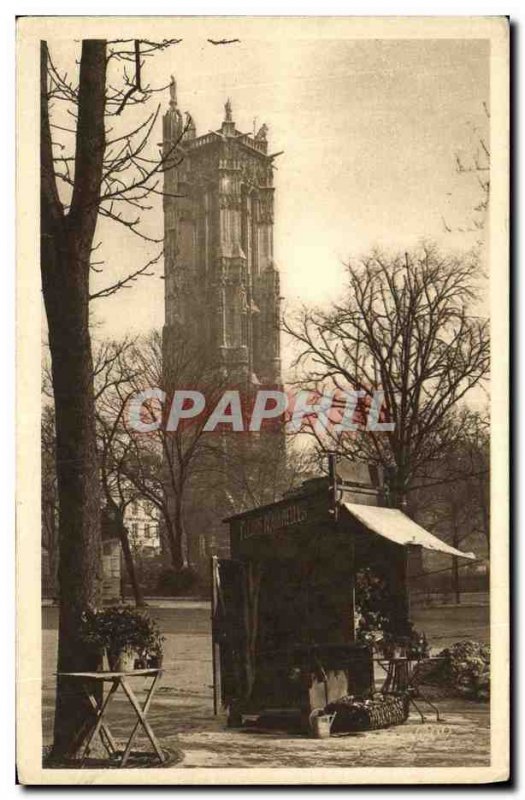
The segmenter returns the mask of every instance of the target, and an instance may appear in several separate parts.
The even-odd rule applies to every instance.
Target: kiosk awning
[[[476,558],[473,552],[465,553],[447,544],[420,526],[398,509],[385,508],[381,507],[349,503],[342,503],[349,513],[370,531],[400,545],[419,545],[428,550],[441,552],[454,556],[470,559]]]

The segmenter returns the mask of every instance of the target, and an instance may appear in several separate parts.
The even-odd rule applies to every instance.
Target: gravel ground
[[[226,729],[224,716],[214,717],[212,711],[212,674],[208,603],[185,603],[183,607],[149,609],[157,617],[165,636],[165,670],[148,717],[162,746],[183,751],[183,761],[172,769],[199,767],[325,767],[374,766],[486,766],[490,764],[489,737],[489,706],[457,699],[440,700],[438,704],[443,720],[434,722],[429,709],[429,720],[423,724],[414,709],[405,725],[384,730],[320,740],[278,732],[264,733]],[[438,649],[459,639],[469,637],[488,640],[488,607],[456,609],[450,608],[424,610],[415,614],[416,627],[427,631],[432,645]],[[43,721],[44,743],[50,743],[54,700],[53,672],[56,668],[56,608],[43,608]],[[109,721],[115,737],[124,739],[136,719],[125,697],[116,694],[109,712]],[[140,691],[141,682],[136,679],[135,688]]]

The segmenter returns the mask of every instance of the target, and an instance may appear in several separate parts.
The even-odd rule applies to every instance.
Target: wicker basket
[[[358,732],[379,729],[401,724],[408,718],[409,706],[408,694],[379,694],[370,699],[360,699],[353,696],[345,696],[326,706],[324,710],[325,714],[335,715],[331,728],[331,733]]]

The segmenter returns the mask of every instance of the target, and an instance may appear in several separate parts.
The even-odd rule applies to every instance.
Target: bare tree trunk
[[[458,557],[453,555],[452,575],[453,573],[453,586],[454,596],[456,604],[460,604],[461,602],[460,582],[459,567]],[[456,526],[454,526],[453,539],[453,546],[457,549],[459,546],[459,534],[458,530]]]
[[[90,257],[97,216],[105,141],[104,126],[106,57],[105,42],[97,40],[83,41],[81,56],[75,165],[75,183],[70,210],[66,215],[57,192],[54,176],[47,94],[47,45],[41,44],[41,265],[43,292],[48,323],[55,405],[57,477],[59,505],[59,594],[60,604],[58,658],[58,673],[96,669],[100,656],[87,647],[78,636],[80,616],[85,609],[97,607],[100,603],[102,581],[100,527],[100,496],[95,419],[92,352],[89,330],[89,283]],[[54,757],[73,756],[78,750],[86,734],[92,712],[75,682],[58,675],[53,752]]]
[[[175,507],[173,516],[173,520],[167,520],[167,526],[168,541],[170,549],[170,554],[172,566],[175,572],[181,571],[185,564],[184,559],[183,547],[184,527],[181,504],[176,500]]]
[[[490,518],[488,504],[483,485],[480,481],[479,486],[480,505],[483,524],[483,529],[487,543],[487,545],[490,555]]]
[[[453,582],[455,603],[460,605],[461,601],[460,583],[459,574],[459,569],[458,558],[455,556],[453,556]]]
[[[181,568],[189,565],[189,556],[186,538],[186,531],[182,499],[182,491],[180,497],[177,497],[175,505],[175,542],[176,556],[178,561],[181,565]]]
[[[136,606],[139,607],[145,607],[145,602],[142,587],[137,577],[135,565],[129,542],[128,532],[121,515],[120,510],[117,514],[119,536],[121,544],[123,556],[129,578],[131,583]]]

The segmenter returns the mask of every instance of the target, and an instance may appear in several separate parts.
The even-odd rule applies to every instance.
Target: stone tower
[[[185,122],[177,104],[175,82],[172,78],[170,106],[163,119],[163,150],[172,167],[165,172],[164,197],[165,241],[165,313],[164,346],[165,356],[169,360],[170,340],[175,330],[201,338],[233,381],[240,383],[274,385],[281,383],[279,332],[279,276],[273,261],[273,156],[268,154],[267,129],[264,124],[256,135],[240,133],[233,120],[231,102],[226,101],[224,121],[218,130],[198,136],[190,116]]]
[[[243,133],[235,127],[230,99],[224,105],[224,119],[219,129],[198,137],[192,118],[178,109],[175,80],[171,79],[169,108],[163,119],[163,151],[167,164],[164,174],[164,207],[165,323],[163,331],[163,366],[165,389],[178,386],[176,359],[183,341],[198,342],[229,388],[238,387],[247,395],[259,386],[274,387],[281,385],[279,325],[280,314],[279,275],[273,260],[273,216],[274,210],[273,155],[268,154],[267,128],[264,124],[255,135]],[[231,482],[226,476],[218,489],[190,493],[185,499],[188,540],[193,543],[191,561],[208,570],[208,555],[225,553],[226,527],[221,522],[222,517],[239,510],[232,498]],[[250,462],[269,451],[262,435],[225,436],[224,447],[229,461],[232,452]],[[284,437],[275,436],[269,450],[284,454]]]

